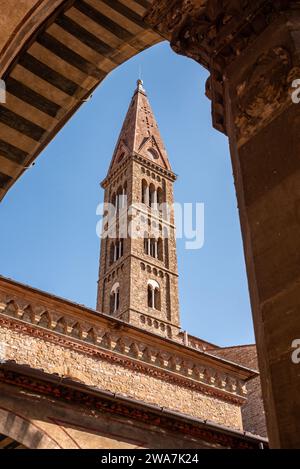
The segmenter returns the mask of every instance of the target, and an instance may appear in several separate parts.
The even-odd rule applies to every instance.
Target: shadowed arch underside
[[[59,447],[55,442],[40,429],[38,427],[34,422],[31,422],[23,417],[16,414],[6,409],[0,407],[0,449],[58,449]]]
[[[66,0],[58,3],[57,8],[47,17],[43,16],[39,25],[35,14],[34,20],[37,24],[21,50],[17,51],[16,56],[12,56],[3,76],[6,86],[6,103],[0,104],[0,201],[17,179],[32,163],[37,156],[76,111],[89,97],[93,91],[112,70],[141,51],[161,41],[161,37],[150,29],[144,22],[143,18],[152,1],[146,0]],[[31,17],[26,20],[18,33],[21,38],[35,12],[31,12]]]

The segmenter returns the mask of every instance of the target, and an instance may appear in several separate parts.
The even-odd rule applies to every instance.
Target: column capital
[[[287,27],[292,27],[292,21],[288,16],[292,14],[300,14],[300,0],[181,0],[177,1],[163,0],[154,0],[152,6],[148,11],[145,19],[152,27],[169,40],[174,51],[179,54],[192,58],[209,70],[211,74],[206,84],[206,94],[212,101],[212,114],[214,127],[223,133],[228,134],[226,118],[226,102],[224,84],[229,69],[250,49],[256,48],[258,53],[264,48],[256,42],[272,24],[285,23]],[[280,86],[286,91],[286,81],[291,82],[293,78],[300,78],[298,70],[291,70],[296,66],[292,59],[292,48],[286,47],[286,40],[282,39],[282,44],[280,41],[256,57],[251,69],[247,71],[249,82],[241,82],[238,92],[242,99],[245,94],[244,89],[257,85],[257,73],[269,72],[273,67],[277,75],[282,77]],[[268,99],[278,100],[279,90],[275,88]],[[237,123],[243,133],[245,122],[241,116],[241,121]],[[250,103],[250,108],[259,103]],[[259,87],[263,86],[260,82]]]

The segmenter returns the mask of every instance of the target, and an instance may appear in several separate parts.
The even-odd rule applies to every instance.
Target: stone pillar
[[[152,300],[152,304],[151,306],[154,310],[155,306],[155,288],[153,287],[151,287]]]
[[[117,289],[114,293],[114,313],[116,312],[118,308],[117,309],[118,304]]]
[[[149,186],[147,185],[145,185],[143,191],[144,189],[144,202],[147,207],[149,206]]]
[[[155,189],[153,193],[153,207],[156,211],[157,209],[157,190]]]
[[[296,104],[295,80],[300,78],[300,2],[289,0],[231,0],[202,2],[198,0],[170,2],[166,0],[155,0],[145,20],[167,38],[176,52],[194,59],[208,69],[211,75],[207,85],[207,95],[212,101],[213,126],[228,135],[241,223],[261,376],[270,442],[272,448],[300,448],[300,365],[292,362],[292,344],[295,339],[300,339],[300,104]]]

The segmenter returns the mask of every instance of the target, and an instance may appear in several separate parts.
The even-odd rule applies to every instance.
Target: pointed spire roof
[[[120,163],[126,155],[136,153],[148,159],[158,165],[167,170],[171,170],[166,150],[160,134],[158,126],[152,110],[145,90],[143,86],[143,81],[139,79],[137,82],[137,86],[127,112],[112,159],[108,173]]]

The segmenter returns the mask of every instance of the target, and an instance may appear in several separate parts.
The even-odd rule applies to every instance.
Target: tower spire
[[[127,112],[112,158],[108,173],[126,156],[134,154],[137,154],[152,161],[156,164],[167,170],[171,170],[166,150],[152,109],[145,90],[143,80],[137,79],[137,85]]]
[[[139,78],[114,152],[108,175],[101,185],[105,191],[104,200],[107,205],[107,214],[111,214],[104,226],[105,234],[101,241],[101,247],[97,309],[134,325],[169,338],[177,337],[180,330],[175,225],[173,205],[173,183],[177,179],[171,170],[167,154],[152,110],[141,79]]]

